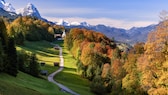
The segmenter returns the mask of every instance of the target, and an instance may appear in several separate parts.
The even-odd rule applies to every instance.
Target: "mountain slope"
[[[13,20],[19,16],[15,13],[15,10],[11,4],[10,3],[6,3],[4,0],[0,0],[0,16],[6,17],[10,20]]]
[[[7,3],[3,0],[0,0],[0,8],[4,9],[6,11],[11,12],[15,12],[15,8],[11,5],[13,4]]]
[[[129,36],[129,40],[128,43],[144,42],[146,42],[147,38],[149,32],[154,31],[157,26],[158,25],[148,25],[150,26],[142,27],[134,27],[126,31],[126,32]]]
[[[6,17],[10,20],[13,20],[17,18],[18,16],[16,13],[12,12],[8,12],[1,8],[0,9],[0,16]]]

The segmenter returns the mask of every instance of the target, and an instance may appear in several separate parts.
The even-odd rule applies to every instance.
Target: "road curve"
[[[59,48],[59,52],[60,62],[60,68],[54,72],[49,75],[48,77],[48,81],[49,81],[55,84],[59,87],[60,87],[61,91],[67,92],[73,95],[79,95],[79,94],[73,91],[67,87],[57,82],[53,79],[54,76],[63,70],[64,66],[64,59],[62,55],[62,49],[59,45],[53,44],[51,44],[55,46],[53,47],[56,48],[54,47]]]

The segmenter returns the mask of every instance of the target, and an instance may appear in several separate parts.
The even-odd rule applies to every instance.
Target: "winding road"
[[[59,52],[60,62],[60,68],[54,72],[49,75],[48,77],[48,81],[49,81],[55,84],[59,87],[60,87],[61,91],[63,91],[69,93],[73,95],[79,95],[79,94],[73,91],[67,87],[57,82],[53,79],[54,76],[63,70],[64,66],[64,59],[62,53],[62,49],[59,45],[55,44],[51,44],[55,46],[53,47],[59,48]]]

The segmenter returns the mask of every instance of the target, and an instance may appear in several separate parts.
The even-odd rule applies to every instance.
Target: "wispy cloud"
[[[61,8],[57,9],[56,8],[52,9],[49,9],[51,10],[45,9],[41,9],[40,12],[41,10],[41,14],[51,16],[59,16],[63,17],[72,16],[78,16],[81,15],[79,16],[86,15],[84,16],[88,15],[87,16],[100,13],[99,10],[100,9],[96,9],[84,8]]]
[[[61,19],[66,20],[64,21],[72,22],[76,21],[78,22],[82,22],[86,21],[88,23],[92,25],[105,24],[103,25],[114,27],[128,29],[132,27],[141,27],[146,26],[152,24],[156,24],[159,22],[155,21],[134,21],[120,20],[108,18],[87,18],[71,17],[62,18],[52,17],[44,17],[51,21],[57,22]]]

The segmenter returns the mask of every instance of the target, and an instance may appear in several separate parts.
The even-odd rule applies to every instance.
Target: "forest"
[[[23,17],[19,17],[13,21],[8,21],[8,19],[6,18],[0,18],[0,72],[5,72],[13,76],[17,76],[18,71],[21,71],[37,77],[39,76],[39,65],[38,60],[36,56],[36,54],[32,53],[25,52],[24,50],[18,51],[16,51],[16,45],[24,45],[24,41],[38,41],[45,40],[50,42],[54,41],[54,32],[59,33],[61,33],[61,30],[64,29],[62,26],[57,26],[51,25],[43,21],[33,17],[27,16]]]
[[[85,78],[91,81],[90,87],[91,91],[98,95],[104,95],[106,94],[115,95],[168,95],[168,81],[167,77],[168,73],[168,30],[168,21],[166,20],[158,25],[157,29],[149,33],[148,38],[146,43],[139,42],[134,45],[129,51],[124,51],[118,48],[114,39],[109,39],[104,35],[100,33],[85,29],[72,29],[68,32],[66,37],[64,41],[64,44],[68,49],[77,61],[76,66],[77,64],[78,73],[80,73],[81,77]]]
[[[168,93],[168,37],[168,20],[164,20],[159,24],[155,30],[149,33],[147,41],[144,43],[140,42],[136,43],[133,47],[128,50],[124,50],[118,47],[120,47],[114,39],[110,39],[101,33],[90,30],[84,29],[75,28],[71,29],[67,29],[66,34],[64,41],[64,45],[70,52],[76,60],[77,71],[81,77],[90,80],[90,90],[97,95],[149,95],[167,95]],[[61,31],[66,29],[62,26],[51,25],[39,19],[26,16],[27,17],[19,17],[13,21],[10,22],[3,18],[0,19],[0,72],[4,72],[16,77],[18,72],[21,71],[29,74],[38,78],[39,72],[38,62],[35,54],[31,53],[27,53],[24,51],[16,51],[16,45],[24,45],[24,40],[32,41],[36,41],[45,40],[50,42],[54,41],[54,33],[62,33]]]

